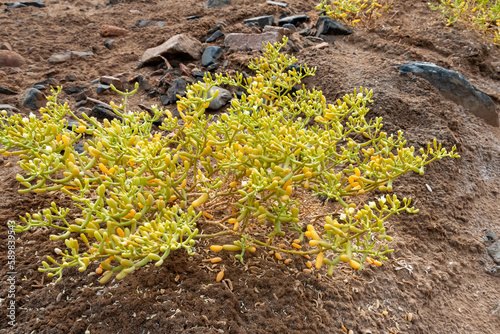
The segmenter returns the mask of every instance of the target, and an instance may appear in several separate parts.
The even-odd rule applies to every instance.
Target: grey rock
[[[220,24],[218,24],[214,26],[207,32],[207,36],[211,35],[217,31],[222,29],[222,25]]]
[[[187,83],[184,79],[180,78],[173,80],[169,88],[166,93],[166,95],[162,95],[161,98],[162,105],[167,105],[172,104],[178,101],[177,95],[181,96],[185,96],[186,92],[185,92],[187,84]]]
[[[335,20],[328,16],[320,16],[316,24],[316,30],[317,28],[316,36],[325,35],[349,35],[353,33],[353,31],[351,28],[340,22]]]
[[[79,142],[75,147],[75,151],[78,153],[81,154],[84,152],[84,148],[83,141]]]
[[[75,51],[71,51],[71,56],[74,57],[72,56],[79,57],[85,57],[94,55],[95,54],[91,51],[85,52]]]
[[[86,105],[87,104],[87,100],[85,99],[83,100],[79,100],[81,101],[76,102],[75,106],[78,108]]]
[[[211,65],[221,58],[223,55],[223,51],[220,47],[216,46],[208,46],[204,51],[202,57],[202,66],[207,67]]]
[[[162,59],[158,56],[163,56],[167,58],[170,56],[178,56],[197,60],[201,58],[203,47],[202,43],[195,39],[185,35],[180,34],[174,36],[168,40],[164,43],[156,47],[146,50],[143,55],[141,60],[143,64],[155,62]]]
[[[50,64],[57,64],[66,62],[70,60],[74,57],[76,58],[81,57],[93,56],[93,52],[89,51],[88,52],[70,51],[63,51],[65,52],[61,52],[51,55],[52,56],[48,60]]]
[[[251,26],[256,26],[261,28],[261,29],[265,27],[266,25],[270,25],[271,26],[274,22],[274,16],[272,15],[266,15],[268,16],[263,16],[246,19],[244,20],[244,24]]]
[[[7,95],[15,95],[19,94],[19,93],[10,89],[3,87],[0,86],[0,94]]]
[[[46,90],[46,87],[44,85],[36,84],[32,87],[39,90],[41,90],[39,91]]]
[[[207,71],[210,72],[212,72],[216,70],[220,67],[220,63],[216,62],[212,64],[207,67]]]
[[[104,45],[107,49],[112,50],[114,41],[114,39],[111,39],[107,41],[104,44]]]
[[[98,84],[96,90],[98,95],[99,94],[100,94],[110,89],[110,86],[108,85],[102,84]]]
[[[283,28],[289,29],[292,33],[296,31],[296,29],[295,25],[288,23],[286,24],[285,25],[284,23]]]
[[[77,80],[77,78],[75,74],[71,73],[70,73],[66,75],[65,78],[68,81],[73,82]]]
[[[26,6],[31,6],[41,8],[46,7],[43,1],[20,1],[20,3]]]
[[[37,110],[45,105],[46,101],[46,100],[42,92],[34,88],[30,88],[25,92],[22,105],[27,108],[34,111]]]
[[[79,126],[79,122],[75,120],[71,119],[69,119],[70,120],[67,120],[66,125],[66,129],[68,129],[70,131],[74,130],[73,129],[73,125],[75,128]]]
[[[147,26],[151,24],[151,23],[155,21],[149,20],[138,20],[138,23],[137,21],[136,25],[138,28],[142,28]]]
[[[218,39],[224,36],[224,34],[221,30],[217,30],[210,36],[205,40],[206,43],[210,43],[214,42]]]
[[[22,1],[15,3],[11,2],[9,3],[4,3],[10,8],[20,8],[29,6],[41,8],[46,7],[44,3],[41,1]]]
[[[138,75],[137,77],[137,81],[139,84],[139,88],[143,90],[144,91],[148,92],[152,90],[152,87],[142,75]]]
[[[6,104],[0,104],[0,111],[4,110],[9,111],[15,112],[19,112],[19,109],[16,108],[10,105]]]
[[[230,0],[209,0],[205,6],[207,8],[211,8],[223,6],[228,5],[230,4]]]
[[[279,19],[278,24],[279,26],[283,26],[285,24],[292,24],[296,26],[302,23],[309,21],[309,16],[308,16],[304,14],[300,14],[302,15],[297,15],[289,16]]]
[[[496,241],[498,238],[496,234],[493,230],[489,229],[486,232],[484,237],[485,241],[492,242]]]
[[[95,117],[97,119],[101,121],[104,119],[109,119],[107,120],[111,121],[115,119],[121,120],[121,118],[116,114],[112,111],[112,109],[100,104],[96,104],[92,109],[89,116],[91,117]]]
[[[40,82],[35,83],[34,85],[42,85],[46,86],[47,85],[52,86],[58,83],[57,82],[54,78],[49,78],[47,79],[46,79]]]
[[[425,62],[410,62],[407,64],[396,67],[401,71],[401,75],[408,73],[412,73],[423,78],[428,81],[441,92],[444,97],[468,109],[474,115],[485,120],[489,124],[496,127],[500,126],[500,123],[495,104],[489,96],[475,87],[460,73],[442,68],[434,64]]]
[[[253,34],[233,33],[226,35],[224,42],[225,47],[226,47],[233,51],[246,51],[263,50],[265,44],[270,43],[272,44],[281,41],[283,36],[280,32],[276,31],[270,31],[260,34]]]
[[[287,6],[287,4],[286,3],[271,1],[267,1],[265,2],[269,5],[274,5],[279,7],[286,8]]]
[[[227,104],[227,102],[231,100],[232,96],[230,92],[227,90],[223,88],[215,86],[216,87],[212,87],[209,91],[209,96],[211,97],[218,89],[219,93],[218,96],[209,103],[208,110],[217,110],[223,107]]]
[[[64,51],[66,52],[62,52],[51,55],[51,56],[48,61],[52,64],[57,64],[65,62],[70,60],[71,58],[71,52],[69,51]]]
[[[75,101],[80,102],[78,101],[86,100],[87,98],[86,94],[84,93],[86,92],[80,92],[82,93],[78,93],[75,97]]]
[[[493,259],[495,263],[500,264],[500,240],[498,241],[497,241],[487,248],[488,253]]]
[[[69,95],[76,94],[78,94],[82,92],[89,87],[86,85],[74,85],[76,86],[72,86],[64,88],[63,89],[64,92]]]

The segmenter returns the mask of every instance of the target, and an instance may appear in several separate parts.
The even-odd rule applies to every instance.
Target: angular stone
[[[261,29],[265,27],[267,25],[271,26],[273,24],[274,20],[274,16],[272,15],[266,15],[268,16],[263,16],[246,19],[244,20],[244,24],[251,26],[257,26],[261,28]]]
[[[96,90],[96,91],[98,95],[110,89],[110,85],[98,84]]]
[[[77,78],[75,74],[71,73],[70,73],[65,76],[65,80],[68,81],[73,82],[77,80]]]
[[[27,108],[34,111],[37,110],[42,107],[46,104],[46,100],[42,92],[34,88],[30,88],[25,92],[22,105]]]
[[[113,48],[114,39],[109,39],[111,40],[106,41],[104,44],[105,47],[110,50]]]
[[[41,1],[20,1],[20,4],[27,6],[31,6],[35,7],[40,8],[46,7],[44,3]]]
[[[230,0],[209,0],[207,4],[204,6],[207,8],[219,7],[221,6],[228,5],[230,4]]]
[[[277,31],[271,31],[260,34],[253,34],[233,33],[226,35],[224,42],[225,47],[227,47],[233,51],[246,51],[263,50],[265,44],[270,43],[272,44],[281,41],[283,35]]]
[[[320,16],[316,24],[316,30],[317,28],[316,36],[325,35],[349,35],[353,33],[353,31],[351,28],[340,22],[335,20],[328,16]]]
[[[487,250],[489,254],[493,259],[495,263],[500,264],[500,240],[498,241],[497,241],[487,248]]]
[[[7,95],[15,95],[19,94],[19,93],[10,89],[3,87],[0,86],[0,94]]]
[[[217,110],[223,107],[227,104],[227,102],[231,100],[232,96],[230,92],[227,90],[223,88],[215,86],[216,87],[212,87],[209,91],[209,97],[213,96],[217,90],[219,91],[218,96],[209,103],[208,110]]]
[[[121,119],[118,115],[113,112],[111,108],[104,105],[98,104],[93,107],[89,115],[90,117],[94,117],[99,120],[108,119],[110,122],[114,119],[122,120]]]
[[[185,96],[186,92],[185,92],[187,84],[187,83],[184,79],[180,78],[173,80],[169,88],[166,93],[166,95],[162,95],[161,98],[162,105],[167,105],[172,104],[178,101],[177,95],[181,96]]]
[[[29,6],[41,8],[46,7],[44,3],[41,1],[22,1],[15,3],[9,2],[11,3],[4,3],[10,8],[20,8]]]
[[[223,56],[223,51],[220,47],[216,46],[208,46],[204,51],[202,57],[202,66],[207,67],[213,64]]]
[[[0,45],[0,50],[4,50],[13,51],[13,49],[9,42],[5,42]]]
[[[271,1],[267,1],[265,2],[269,5],[274,5],[279,7],[286,8],[288,4],[279,2]]]
[[[63,88],[63,90],[66,94],[70,95],[74,94],[78,94],[82,92],[89,87],[86,85],[74,85],[76,86],[72,86]]]
[[[289,16],[279,19],[278,24],[278,25],[282,26],[287,23],[292,24],[296,26],[299,24],[309,21],[309,16],[308,16],[304,14],[300,14],[302,15],[297,15]]]
[[[103,37],[114,37],[123,36],[127,34],[129,30],[120,27],[109,25],[102,25],[100,29],[100,35]]]
[[[117,89],[121,91],[125,91],[126,88],[123,82],[118,78],[110,76],[101,76],[100,79],[100,83],[105,85],[110,86],[111,84]]]
[[[496,110],[495,104],[489,96],[475,87],[461,74],[455,71],[445,69],[434,64],[425,62],[410,62],[407,64],[396,67],[401,71],[401,75],[408,73],[412,73],[423,78],[428,81],[441,92],[444,97],[468,109],[474,115],[485,120],[489,124],[496,127],[500,126],[499,116]]]
[[[23,65],[25,61],[25,60],[22,56],[17,53],[13,51],[7,50],[0,50],[0,67],[19,67]]]
[[[151,63],[162,59],[158,56],[165,56],[168,60],[168,56],[179,56],[186,57],[197,60],[201,58],[203,47],[202,43],[195,39],[190,37],[183,34],[179,34],[174,36],[159,46],[146,50],[143,55],[141,60],[143,64]]]
[[[206,43],[210,43],[214,42],[221,37],[225,36],[224,35],[224,34],[221,30],[217,30],[210,36],[205,40]]]

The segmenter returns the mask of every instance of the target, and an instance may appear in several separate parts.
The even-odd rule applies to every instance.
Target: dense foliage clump
[[[54,90],[46,107],[40,110],[41,116],[8,115],[4,110],[0,117],[0,154],[19,156],[19,165],[26,173],[16,178],[26,188],[19,192],[60,192],[70,197],[77,208],[76,219],[68,219],[69,208],[61,208],[54,203],[39,213],[26,215],[15,230],[20,233],[43,225],[59,232],[49,236],[58,246],[63,239],[66,250],[56,248],[57,258],[49,257],[40,270],[61,278],[64,268],[76,267],[83,272],[95,262],[103,284],[113,278],[121,279],[152,261],[159,267],[173,252],[182,248],[192,255],[200,238],[234,237],[234,244],[211,245],[211,251],[234,251],[242,262],[246,252],[254,252],[259,248],[275,251],[276,257],[281,260],[281,253],[316,256],[316,268],[327,265],[329,275],[339,261],[348,262],[353,269],[361,269],[364,263],[380,265],[391,250],[388,245],[393,238],[386,233],[386,225],[392,216],[401,212],[416,212],[408,198],[399,199],[393,192],[393,180],[411,171],[423,174],[425,164],[446,157],[458,157],[454,150],[448,151],[435,141],[420,151],[408,146],[402,132],[390,136],[382,130],[382,118],[367,119],[372,92],[361,88],[329,105],[321,91],[296,88],[303,78],[314,74],[315,70],[305,66],[294,68],[295,58],[279,53],[288,40],[281,43],[266,46],[264,55],[249,64],[255,75],[249,78],[237,73],[234,77],[218,74],[188,87],[186,96],[181,98],[177,105],[180,118],[154,107],[152,114],[130,111],[125,93],[122,105],[111,104],[118,118],[101,122],[84,114],[80,118],[66,105],[56,102],[60,90]],[[304,195],[322,196],[340,203],[340,209],[326,216],[322,226],[306,225],[301,214]],[[234,98],[227,112],[219,116],[205,114],[206,108],[216,96],[219,85],[236,86],[244,91],[240,98]],[[205,220],[217,231],[204,235],[198,226]],[[213,214],[227,207],[232,208],[227,216],[215,222]],[[68,129],[69,117],[79,120],[79,124]],[[286,237],[294,239],[289,247],[282,242]],[[153,124],[160,120],[160,131],[153,131]],[[81,140],[84,144],[80,153],[74,148]],[[308,245],[301,245],[305,236],[309,239]],[[369,194],[376,190],[384,195]]]

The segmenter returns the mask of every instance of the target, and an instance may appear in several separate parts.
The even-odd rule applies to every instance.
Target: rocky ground
[[[187,85],[203,78],[206,72],[217,73],[252,72],[246,67],[250,59],[259,55],[263,41],[277,42],[285,35],[291,40],[284,51],[295,56],[299,63],[318,68],[315,77],[306,79],[306,85],[323,91],[330,102],[360,86],[374,90],[373,117],[382,116],[386,132],[405,131],[409,146],[421,147],[435,138],[449,148],[456,144],[462,159],[441,161],[429,166],[424,176],[407,175],[395,185],[397,193],[416,199],[419,215],[403,215],[389,227],[395,237],[393,257],[382,267],[369,267],[359,273],[341,266],[330,279],[323,272],[303,273],[306,259],[296,258],[288,265],[261,250],[243,266],[226,254],[220,264],[205,266],[206,253],[189,258],[182,252],[174,253],[161,268],[147,268],[121,282],[99,285],[97,276],[68,271],[65,281],[53,285],[36,270],[54,247],[45,230],[20,234],[16,244],[16,326],[8,325],[7,243],[0,243],[0,333],[279,333],[497,333],[500,325],[500,243],[496,233],[500,233],[500,135],[498,113],[500,101],[500,49],[483,40],[481,35],[462,26],[445,27],[439,14],[428,9],[427,1],[395,1],[394,8],[373,27],[357,26],[353,29],[325,18],[314,8],[318,1],[301,0],[267,4],[265,0],[163,0],[77,0],[73,1],[25,1],[0,4],[0,109],[26,115],[44,105],[51,86],[63,86],[59,100],[68,102],[73,110],[102,118],[109,117],[109,102],[120,100],[109,85],[125,90],[139,83],[139,92],[130,99],[130,105],[147,111],[152,104],[175,112],[176,94],[182,95]],[[12,156],[0,159],[0,238],[6,240],[8,233],[6,222],[49,206],[51,201],[69,205],[67,199],[48,194],[19,195],[15,176],[20,170]],[[227,88],[210,107],[210,112],[221,113],[237,91]],[[333,211],[333,205],[312,201],[311,212]],[[224,265],[227,281],[215,283],[215,274]],[[304,225],[313,218],[304,216]]]

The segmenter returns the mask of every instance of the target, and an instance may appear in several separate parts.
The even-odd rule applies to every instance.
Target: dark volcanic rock
[[[475,87],[461,74],[455,71],[445,69],[431,63],[423,62],[412,62],[398,67],[402,75],[408,73],[412,73],[423,78],[428,81],[441,92],[442,95],[452,101],[470,110],[470,112],[478,117],[483,119],[489,124],[498,127],[500,123],[495,104],[489,96]]]
[[[88,86],[86,85],[74,85],[76,86],[72,86],[64,88],[63,89],[64,92],[69,95],[76,94],[83,92],[84,90],[88,88]]]
[[[0,86],[0,94],[7,95],[15,95],[19,94],[19,93],[10,89],[3,87]]]
[[[211,43],[224,36],[224,34],[221,30],[217,30],[210,36],[204,41],[207,43]]]
[[[274,16],[272,15],[266,15],[268,16],[263,16],[246,19],[244,20],[244,24],[251,26],[256,26],[262,28],[267,25],[272,25],[274,22]]]
[[[353,33],[353,30],[349,27],[340,22],[333,19],[327,16],[320,16],[316,24],[316,30],[317,28],[316,36],[323,35],[348,35]]]
[[[208,46],[204,51],[202,57],[202,66],[207,67],[213,64],[223,56],[223,51],[220,47],[216,46]]]
[[[185,92],[187,84],[187,83],[184,79],[180,78],[173,80],[169,89],[167,90],[166,95],[162,95],[161,98],[162,105],[167,105],[175,103],[178,100],[177,95],[181,96],[185,96]]]
[[[23,101],[22,105],[25,107],[30,109],[34,111],[37,110],[45,105],[46,101],[46,100],[42,92],[34,88],[30,88],[25,92]]]
[[[89,117],[94,117],[99,120],[107,119],[111,122],[114,118],[115,119],[121,120],[121,118],[117,115],[111,109],[106,106],[98,104],[93,107],[90,113]]]
[[[281,26],[288,23],[288,24],[292,24],[296,26],[299,24],[309,21],[309,16],[308,16],[304,14],[300,14],[302,15],[297,15],[289,16],[282,18],[279,19],[278,24]]]
[[[21,2],[13,3],[4,3],[10,8],[20,8],[28,6],[36,7],[41,8],[46,7],[44,3],[41,1],[19,1]]]
[[[104,44],[104,45],[107,49],[112,50],[114,41],[114,39],[111,39],[107,41]]]

